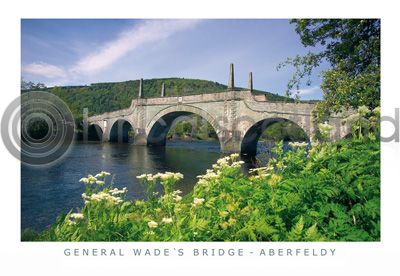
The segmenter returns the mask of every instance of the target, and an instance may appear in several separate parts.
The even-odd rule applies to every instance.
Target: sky
[[[21,24],[21,73],[24,80],[44,83],[48,86],[77,85],[86,85],[99,82],[112,82],[129,80],[173,77],[201,79],[227,84],[230,63],[234,63],[235,79],[235,86],[247,87],[249,71],[253,73],[254,88],[284,95],[288,82],[294,71],[291,67],[277,71],[276,66],[288,57],[319,50],[306,48],[301,44],[299,35],[295,31],[295,26],[285,19],[264,19],[184,20],[150,20],[98,19],[22,19]],[[322,99],[322,93],[320,88],[321,78],[321,71],[329,68],[328,64],[322,64],[315,72],[310,86],[303,85],[300,90],[301,99]]]

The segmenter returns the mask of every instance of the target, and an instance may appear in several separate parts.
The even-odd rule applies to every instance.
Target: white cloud
[[[67,75],[65,71],[65,70],[60,67],[53,65],[41,62],[39,63],[33,63],[26,65],[22,66],[22,72],[25,73],[38,76],[44,77],[49,79],[60,78],[65,78]]]
[[[81,79],[82,75],[94,75],[99,72],[108,68],[115,62],[139,48],[150,44],[154,44],[168,38],[177,32],[187,30],[197,25],[201,20],[145,20],[118,34],[117,38],[101,45],[90,54],[79,59],[69,68],[64,68],[54,65],[42,62],[33,63],[22,66],[22,72],[28,74],[43,77],[52,81],[52,83],[59,85],[63,83],[68,83],[72,81]],[[50,83],[46,82],[47,86]]]
[[[309,95],[314,94],[321,91],[320,87],[318,86],[314,86],[312,87],[299,89],[297,92],[298,92],[300,96]]]
[[[163,40],[180,31],[188,29],[196,25],[200,21],[196,20],[147,20],[119,34],[118,38],[112,41],[108,42],[101,46],[93,53],[80,59],[70,70],[71,73],[76,74],[84,74],[88,75],[96,73],[107,68],[127,54],[142,46]]]

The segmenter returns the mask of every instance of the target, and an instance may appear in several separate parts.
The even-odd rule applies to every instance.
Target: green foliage
[[[72,241],[245,241],[380,241],[380,155],[379,140],[367,139],[344,140],[332,143],[323,143],[315,145],[308,152],[302,143],[292,143],[293,151],[283,151],[283,141],[274,148],[275,157],[270,160],[267,166],[252,170],[250,176],[243,173],[237,154],[219,159],[205,175],[201,176],[192,193],[182,198],[179,191],[174,190],[174,184],[184,176],[178,173],[169,173],[137,176],[148,187],[147,200],[124,200],[124,190],[117,190],[97,182],[98,175],[82,179],[87,188],[83,197],[86,202],[79,214],[69,213],[61,216],[51,228],[38,235],[27,230],[23,234],[22,240]],[[165,189],[162,197],[156,197],[152,187],[158,183]]]
[[[261,141],[282,141],[280,140],[287,141],[307,141],[308,138],[305,132],[299,126],[292,122],[288,121],[278,122],[274,123],[266,128],[262,134],[260,138]]]
[[[193,127],[190,121],[180,121],[172,127],[171,128],[168,133],[167,138],[171,139],[172,138],[182,138],[191,137],[192,135],[192,131]]]
[[[167,135],[167,139],[187,139],[210,140],[214,140],[218,139],[217,135],[213,127],[208,122],[198,115],[192,114],[193,115],[186,116],[183,120],[178,122],[172,126]]]
[[[313,47],[318,46],[324,49],[317,53],[309,52],[305,55],[289,58],[278,66],[278,69],[290,64],[296,69],[292,78],[288,83],[288,95],[294,87],[298,91],[301,85],[301,80],[307,78],[306,84],[310,86],[310,77],[314,68],[318,67],[323,61],[329,62],[332,68],[323,72],[323,83],[321,87],[324,92],[324,99],[319,108],[322,113],[338,112],[348,108],[355,108],[364,105],[372,109],[379,106],[380,98],[380,19],[295,19],[290,22],[296,24],[296,31],[299,35],[302,43],[306,47]]]
[[[380,61],[380,19],[295,19],[290,22],[296,24],[296,31],[299,35],[302,43],[305,47],[313,47],[318,45],[325,46],[324,51],[320,53],[333,65],[340,65],[341,69],[347,71],[352,75],[356,75],[367,70],[372,65],[379,65]]]
[[[324,92],[324,98],[323,107],[331,112],[338,112],[350,108],[356,108],[363,105],[373,109],[374,108],[380,105],[380,75],[379,68],[375,68],[367,72],[353,76],[349,75],[348,72],[342,69],[337,68],[335,69],[323,71],[323,81],[321,88]]]
[[[45,137],[49,130],[49,127],[44,119],[39,118],[28,122],[29,123],[27,129],[29,136],[35,139],[40,139],[44,137]]]
[[[368,137],[371,139],[379,139],[380,131],[380,107],[376,107],[376,108],[372,110],[368,109],[368,107],[364,106],[360,106],[357,111],[344,120],[351,125],[351,130],[352,136],[356,138],[361,139]]]

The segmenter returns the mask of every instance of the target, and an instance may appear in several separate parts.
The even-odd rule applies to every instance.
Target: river
[[[132,144],[102,143],[75,143],[63,159],[51,166],[44,168],[34,168],[21,165],[21,228],[41,231],[55,222],[58,215],[83,206],[81,195],[84,190],[83,184],[79,183],[79,179],[90,174],[95,174],[103,170],[111,173],[113,178],[113,186],[119,188],[128,187],[127,197],[139,199],[144,197],[144,189],[139,183],[135,176],[145,173],[152,173],[170,171],[184,173],[184,179],[178,183],[176,188],[182,190],[184,194],[191,192],[198,176],[205,173],[206,169],[210,168],[221,155],[218,142],[196,141],[187,142],[181,141],[169,141],[166,147],[133,146]],[[248,168],[251,164],[248,160],[246,164]]]

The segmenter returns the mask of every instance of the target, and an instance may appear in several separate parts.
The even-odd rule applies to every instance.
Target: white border
[[[153,275],[157,273],[166,274],[214,275],[218,274],[245,275],[278,273],[282,275],[375,275],[380,274],[399,275],[399,230],[398,199],[400,192],[398,180],[399,143],[382,143],[382,241],[374,243],[203,243],[88,243],[81,244],[63,243],[20,243],[20,162],[9,155],[1,142],[1,151],[2,197],[0,201],[1,212],[0,243],[0,274],[5,275],[25,273],[32,275],[93,275],[115,275],[121,273]],[[2,37],[0,55],[1,96],[0,107],[1,114],[12,100],[19,95],[20,69],[20,18],[27,18],[270,18],[313,17],[378,17],[382,19],[382,115],[394,115],[394,107],[400,107],[398,80],[400,57],[399,52],[398,9],[393,0],[386,4],[382,1],[345,1],[341,0],[329,1],[243,1],[225,0],[181,1],[177,0],[161,1],[75,1],[48,1],[2,1],[0,9],[0,32]],[[195,247],[245,248],[249,250],[265,247],[283,248],[285,247],[336,248],[337,253],[336,257],[323,259],[303,257],[264,258],[251,256],[243,257],[228,257],[198,258],[187,256],[183,258],[175,257],[146,258],[84,257],[65,257],[62,252],[66,247],[83,248],[122,248],[127,251],[138,246],[148,248],[159,247],[180,248],[184,247],[188,252]],[[391,131],[391,126],[383,125],[386,131]]]

